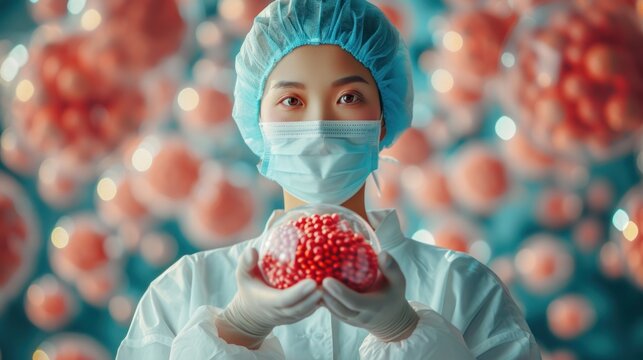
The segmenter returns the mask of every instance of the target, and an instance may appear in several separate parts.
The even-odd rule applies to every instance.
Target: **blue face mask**
[[[381,120],[359,121],[335,121],[323,120],[319,121],[261,122],[260,126],[264,141],[264,149],[261,162],[257,167],[262,175],[278,183],[291,194],[307,203],[314,204],[322,203],[340,205],[357,193],[368,177],[378,166],[379,143]]]

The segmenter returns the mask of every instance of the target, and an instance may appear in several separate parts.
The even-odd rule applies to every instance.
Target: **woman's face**
[[[376,120],[380,118],[381,108],[377,86],[369,71],[349,54],[338,46],[332,45],[300,46],[279,61],[267,80],[261,103],[260,122],[323,120]]]

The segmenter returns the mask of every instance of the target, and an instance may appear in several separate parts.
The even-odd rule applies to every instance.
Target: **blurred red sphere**
[[[104,8],[103,15],[105,19],[102,24],[96,31],[93,47],[93,53],[99,57],[95,59],[104,60],[103,64],[118,65],[134,71],[146,70],[156,65],[166,57],[176,52],[182,44],[187,26],[181,15],[178,0],[150,0],[122,1],[108,1],[103,4]],[[149,16],[152,12],[155,16]]]
[[[75,313],[77,305],[75,300],[67,287],[51,275],[45,275],[32,283],[27,290],[27,294],[25,298],[25,311],[30,321],[39,328],[43,330],[50,331],[58,329],[67,324]]]
[[[154,266],[164,266],[171,262],[176,258],[177,252],[177,244],[175,239],[171,236],[167,234],[153,232],[143,236],[140,242],[140,252],[142,257],[150,264]]]
[[[181,109],[180,118],[181,124],[192,131],[197,131],[210,130],[214,127],[221,125],[230,121],[232,112],[232,100],[229,95],[225,93],[210,87],[200,87],[195,89],[189,88],[183,90],[193,92],[196,97],[196,106],[190,106],[186,109]],[[183,92],[179,92],[179,98]]]
[[[478,9],[454,13],[449,20],[450,25],[447,31],[453,32],[455,39],[453,45],[447,43],[447,50],[444,54],[448,62],[456,68],[479,77],[489,76],[497,72],[499,59],[504,41],[515,19],[511,16],[504,18],[486,9]]]
[[[555,158],[534,145],[526,134],[521,131],[517,131],[515,135],[510,140],[502,142],[505,157],[510,168],[523,177],[530,179],[541,179],[547,175],[552,169],[555,163]]]
[[[38,227],[34,212],[23,190],[16,182],[6,175],[0,172],[0,314],[3,310],[5,305],[22,289],[25,282],[28,278],[35,263],[34,259],[40,242],[38,232]]]
[[[258,212],[258,203],[250,186],[238,185],[244,183],[242,176],[229,169],[209,162],[204,168],[202,176],[193,194],[188,202],[186,212],[181,221],[190,235],[189,239],[197,246],[204,249],[218,247],[240,240],[240,236],[252,227],[254,219]]]
[[[219,16],[225,20],[231,27],[234,31],[240,34],[246,34],[250,29],[255,18],[270,2],[270,0],[221,0],[217,2]]]
[[[36,22],[41,23],[51,20],[54,20],[63,17],[67,14],[67,6],[68,0],[38,0],[34,1],[30,1],[30,11],[32,16]]]
[[[537,234],[527,239],[518,252],[514,260],[516,269],[521,281],[526,288],[535,293],[546,294],[550,293],[566,285],[572,274],[574,266],[574,261],[568,249],[563,245],[562,241],[549,235],[543,234]]]
[[[603,1],[591,6],[562,3],[537,10],[545,20],[520,26],[507,47],[503,64],[510,80],[506,89],[506,104],[519,118],[521,127],[530,134],[538,145],[550,151],[580,159],[589,158],[602,160],[621,153],[631,147],[634,134],[643,128],[643,107],[637,99],[643,98],[643,51],[639,45],[643,40],[643,33],[632,17],[627,7],[606,5]]]
[[[8,126],[2,133],[0,140],[0,159],[5,166],[17,173],[24,175],[33,175],[36,171],[38,164],[38,160],[35,154],[29,149],[21,138],[16,134],[15,130]]]
[[[121,176],[114,176],[106,175],[100,179],[97,186],[98,200],[98,209],[102,219],[107,223],[113,226],[118,226],[127,222],[140,223],[145,222],[150,216],[148,209],[136,199],[133,193],[133,181],[131,175],[122,174]]]
[[[419,165],[428,159],[432,151],[431,145],[426,137],[420,129],[411,127],[404,131],[391,147],[381,151],[381,155],[395,158],[403,165]]]
[[[580,196],[572,191],[561,188],[550,188],[542,192],[537,200],[536,209],[536,218],[541,225],[550,228],[558,229],[569,225],[579,219],[582,212],[583,206]]]
[[[578,295],[567,295],[559,298],[550,303],[547,309],[547,319],[550,330],[558,337],[564,339],[571,339],[577,337],[592,327],[596,319],[596,315],[594,307],[585,297]]]
[[[483,214],[487,214],[494,210],[509,191],[510,185],[509,175],[503,162],[490,148],[482,144],[470,143],[461,148],[455,156],[452,167],[448,177],[450,192],[459,203],[472,211]]]
[[[95,306],[105,306],[109,300],[119,287],[121,282],[121,270],[113,266],[105,266],[94,271],[82,273],[76,280],[76,286],[80,295],[86,302]]]
[[[37,349],[34,353],[34,359],[39,359],[43,358],[51,360],[108,360],[110,357],[106,349],[94,339],[84,335],[73,333],[62,333],[47,339],[39,345]]]
[[[104,226],[102,226],[94,216],[84,214],[61,218],[50,234],[51,242],[49,254],[52,267],[58,276],[69,281],[77,281],[83,276],[100,270],[108,266],[120,257],[120,245]]]
[[[402,182],[406,191],[410,194],[409,199],[421,212],[433,212],[446,211],[452,208],[453,204],[453,197],[449,189],[446,171],[443,164],[438,161],[431,161],[422,165],[418,168],[405,170],[402,178]]]
[[[84,45],[93,41],[92,37],[75,35],[30,48],[30,58],[17,79],[16,96],[13,100],[12,114],[16,130],[27,145],[42,157],[51,156],[62,158],[69,168],[91,167],[93,163],[117,147],[125,137],[137,131],[144,120],[145,114],[145,103],[142,95],[136,84],[129,83],[130,79],[121,79],[110,74],[103,73],[101,68],[94,67],[95,58],[83,59],[81,51]]]
[[[604,231],[605,231],[603,223],[597,218],[590,217],[582,220],[574,227],[572,236],[575,244],[581,251],[586,253],[595,250],[603,241]]]
[[[189,198],[199,179],[202,161],[199,155],[194,152],[190,146],[184,139],[174,136],[164,136],[150,135],[140,141],[130,157],[130,165],[134,170],[133,185],[133,195],[153,214],[165,217],[181,211],[180,206]]]

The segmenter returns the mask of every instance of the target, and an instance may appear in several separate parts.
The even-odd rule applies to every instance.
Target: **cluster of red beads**
[[[376,253],[361,233],[354,232],[346,220],[342,220],[338,213],[320,215],[304,216],[280,226],[276,231],[278,236],[284,235],[277,240],[283,239],[285,244],[270,244],[275,246],[268,249],[261,261],[260,265],[269,283],[276,288],[283,289],[287,288],[306,278],[314,279],[320,285],[325,277],[334,277],[356,291],[366,291],[376,279],[378,266]],[[293,229],[296,236],[292,242]],[[295,246],[290,250],[285,250],[289,246]]]
[[[2,287],[12,276],[21,264],[21,250],[22,245],[26,240],[28,234],[28,230],[24,220],[17,210],[14,201],[6,195],[0,194],[0,287]]]
[[[643,125],[643,108],[639,102],[643,97],[643,34],[634,20],[623,12],[598,7],[585,9],[576,8],[558,9],[550,17],[550,22],[545,26],[533,29],[525,37],[520,39],[517,68],[519,73],[514,84],[521,116],[534,135],[536,142],[552,148],[560,153],[577,154],[582,151],[590,151],[595,156],[608,156],[617,143],[628,137]]]
[[[92,37],[73,36],[57,42],[53,42],[33,51],[29,62],[23,71],[34,86],[34,94],[25,103],[15,99],[13,110],[14,122],[31,148],[46,156],[56,154],[61,151],[75,157],[80,164],[89,163],[117,147],[124,137],[135,133],[145,118],[145,104],[142,92],[135,85],[108,77],[94,65],[92,54],[86,52],[88,44],[92,42]]]

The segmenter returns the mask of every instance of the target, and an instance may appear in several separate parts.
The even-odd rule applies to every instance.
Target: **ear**
[[[381,122],[381,126],[380,137],[379,141],[381,142],[386,135],[386,129],[384,117]]]

